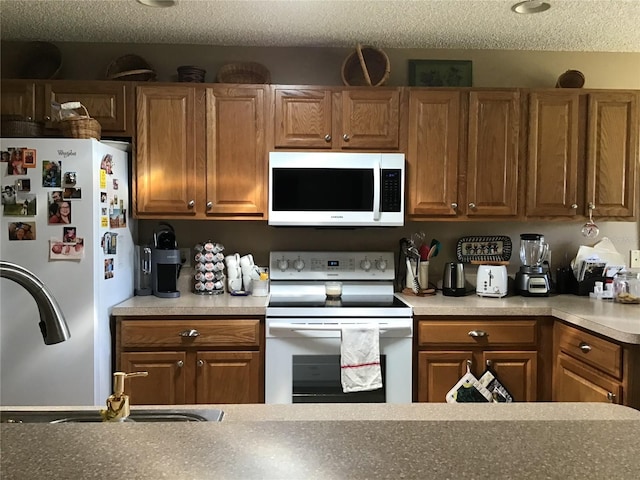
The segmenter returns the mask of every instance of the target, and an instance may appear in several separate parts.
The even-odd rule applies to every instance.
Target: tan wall
[[[139,45],[72,43],[57,43],[64,59],[59,79],[103,79],[109,64],[118,57],[130,53],[141,55],[157,70],[159,81],[177,81],[176,68],[181,65],[198,65],[207,70],[206,81],[213,82],[218,69],[225,63],[240,61],[259,61],[270,70],[273,83],[298,84],[342,85],[341,68],[344,60],[353,50],[337,48],[291,48],[223,47],[196,45]],[[640,53],[543,52],[535,51],[470,50],[384,49],[390,60],[391,73],[387,84],[393,86],[408,85],[408,60],[413,59],[438,59],[471,60],[473,64],[473,85],[480,87],[553,87],[559,75],[568,69],[581,70],[586,78],[586,88],[640,89]],[[23,63],[28,56],[28,42],[3,42],[1,46],[2,78],[18,77]]]
[[[180,246],[187,247],[209,239],[225,244],[227,252],[253,253],[258,263],[265,266],[270,250],[316,249],[321,250],[354,249],[398,251],[399,239],[419,230],[424,231],[428,238],[436,237],[443,242],[442,252],[431,264],[431,276],[433,280],[441,279],[444,262],[454,260],[457,238],[469,235],[509,235],[514,243],[514,253],[511,260],[510,273],[515,272],[520,264],[517,251],[520,233],[531,232],[543,233],[552,247],[552,266],[568,265],[579,245],[595,243],[581,236],[582,222],[527,223],[517,222],[462,223],[412,222],[402,228],[345,230],[327,230],[267,227],[266,222],[188,221],[171,222],[175,226]],[[248,48],[174,45],[139,45],[59,43],[64,60],[59,79],[102,79],[109,63],[122,54],[133,53],[141,55],[156,68],[159,81],[177,81],[175,67],[190,64],[199,65],[207,70],[206,82],[213,81],[218,68],[226,62],[239,61],[259,61],[270,69],[273,83],[341,85],[341,64],[351,50],[323,48]],[[388,85],[407,85],[408,59],[456,59],[473,61],[474,87],[553,87],[558,76],[568,69],[580,69],[586,76],[586,88],[640,89],[640,53],[607,53],[496,51],[422,50],[387,49],[391,67]],[[639,224],[635,222],[609,222],[601,224],[601,236],[608,236],[620,251],[628,255],[628,250],[640,248]],[[25,44],[6,42],[1,45],[3,78],[15,77],[23,61]],[[139,227],[139,243],[149,243],[157,221],[141,221]]]

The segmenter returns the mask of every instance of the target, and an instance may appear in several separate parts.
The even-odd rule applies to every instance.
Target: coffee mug
[[[240,261],[240,257],[238,253],[234,253],[236,254],[229,255],[225,257],[225,262],[227,266],[228,267],[239,267]]]
[[[228,285],[229,289],[233,291],[237,291],[242,289],[242,278],[229,278],[228,281]]]
[[[240,258],[240,263],[241,267],[249,267],[254,265],[254,262],[252,254],[248,254],[243,256]]]
[[[227,266],[227,275],[229,279],[241,279],[241,273],[239,268],[230,266]]]
[[[243,276],[243,286],[245,291],[249,291],[249,293],[252,289],[252,281],[251,277],[247,276]]]

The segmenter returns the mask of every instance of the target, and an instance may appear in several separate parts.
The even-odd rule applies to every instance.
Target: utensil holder
[[[421,289],[424,290],[429,288],[429,261],[421,261],[419,268],[418,275],[419,284]]]

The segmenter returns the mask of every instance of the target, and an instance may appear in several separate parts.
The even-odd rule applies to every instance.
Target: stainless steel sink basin
[[[98,411],[70,410],[48,411],[31,410],[27,411],[0,411],[0,423],[100,423],[102,419]],[[222,420],[224,414],[221,410],[213,409],[134,409],[125,421],[130,422],[203,422],[212,421],[217,422]]]

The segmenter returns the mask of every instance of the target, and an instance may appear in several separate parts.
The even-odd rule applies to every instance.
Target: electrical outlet
[[[630,253],[630,268],[640,268],[640,250],[631,250]]]
[[[180,248],[181,258],[182,263],[183,267],[191,267],[191,252],[190,248],[186,247],[188,248]]]

